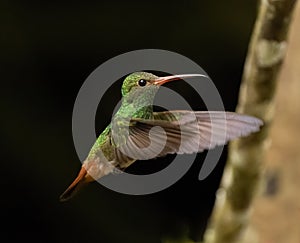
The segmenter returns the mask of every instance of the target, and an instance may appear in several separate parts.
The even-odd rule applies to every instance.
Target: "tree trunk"
[[[274,93],[276,89],[276,81],[286,52],[287,40],[287,36],[296,0],[261,0],[259,8],[259,12],[250,44],[246,61],[240,93],[237,112],[252,115],[261,118],[265,123],[261,131],[248,137],[237,140],[230,144],[227,165],[225,169],[222,181],[222,185],[217,194],[217,198],[216,203],[209,226],[205,234],[205,243],[225,243],[242,242],[243,233],[248,223],[250,207],[257,190],[258,186],[261,182],[261,177],[263,169],[264,155],[269,143],[268,138],[269,129],[272,122],[274,110]]]

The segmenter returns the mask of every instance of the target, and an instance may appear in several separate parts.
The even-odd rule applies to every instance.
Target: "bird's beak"
[[[177,80],[182,79],[196,77],[204,77],[208,78],[208,76],[201,74],[183,74],[179,75],[174,75],[162,77],[157,77],[159,78],[155,79],[153,83],[156,85],[163,85],[163,84],[168,82]]]

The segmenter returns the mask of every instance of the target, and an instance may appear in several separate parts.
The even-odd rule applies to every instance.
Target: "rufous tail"
[[[59,198],[61,202],[67,201],[68,200],[74,196],[82,187],[92,181],[93,181],[92,177],[89,175],[84,167],[82,167],[77,177],[76,178],[72,183],[62,194]]]

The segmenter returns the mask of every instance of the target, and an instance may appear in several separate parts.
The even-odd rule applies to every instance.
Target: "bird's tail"
[[[82,187],[92,181],[93,181],[92,177],[88,174],[86,169],[83,167],[82,167],[77,177],[76,178],[71,184],[62,194],[59,199],[62,202],[66,201],[73,197]]]

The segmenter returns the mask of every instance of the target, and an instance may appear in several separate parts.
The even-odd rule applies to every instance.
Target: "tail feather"
[[[61,202],[67,201],[68,200],[74,196],[82,187],[91,181],[89,178],[90,177],[87,173],[86,169],[83,167],[82,167],[78,175],[74,181],[71,184],[62,194],[59,198]]]

